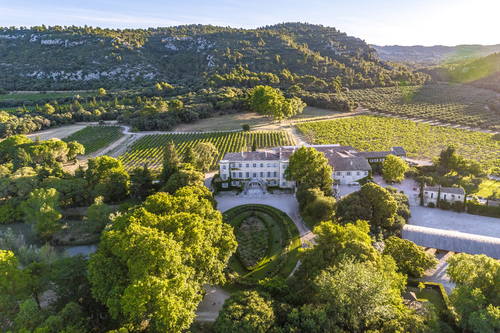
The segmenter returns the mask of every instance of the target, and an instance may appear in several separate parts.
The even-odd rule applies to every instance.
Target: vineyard
[[[258,149],[259,148],[294,145],[296,140],[293,135],[287,132],[277,131],[271,131],[267,132],[229,132],[207,133],[175,134],[163,134],[147,135],[133,143],[127,152],[119,157],[126,169],[130,170],[138,166],[142,166],[147,162],[152,169],[161,169],[162,161],[163,148],[167,142],[173,141],[176,145],[177,153],[182,156],[187,147],[194,148],[198,142],[209,142],[215,145],[219,153],[214,159],[212,167],[216,166],[225,153],[230,152],[237,152],[249,150],[255,138]]]
[[[429,160],[438,155],[441,150],[451,144],[457,146],[458,153],[466,157],[478,160],[486,167],[500,167],[500,141],[494,140],[492,134],[432,125],[387,117],[377,116],[358,116],[339,120],[304,123],[296,125],[303,133],[314,132],[314,144],[330,144],[351,145],[356,149],[362,151],[372,151],[389,150],[393,146],[404,146],[410,158],[424,159]]]
[[[64,142],[76,141],[81,144],[85,147],[85,154],[89,154],[109,145],[111,143],[117,140],[123,136],[120,126],[88,126],[62,139]]]
[[[367,89],[359,89],[340,94],[345,98],[373,111],[405,116],[411,118],[430,119],[467,126],[500,129],[500,115],[487,109],[488,102],[498,98],[496,92],[463,85],[452,85],[438,84],[436,85],[414,86],[400,87],[402,86]]]

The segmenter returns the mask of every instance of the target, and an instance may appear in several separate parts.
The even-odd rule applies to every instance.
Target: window
[[[367,170],[366,172],[365,170],[364,175],[367,176],[368,174]]]
[[[232,178],[237,178],[237,173],[235,172],[231,173],[233,174]]]
[[[283,172],[282,178],[285,179],[286,177],[284,173]]]
[[[250,176],[249,172],[246,172],[246,178],[249,178]]]
[[[356,174],[358,177],[360,174],[359,170]]]
[[[241,172],[239,172],[239,178],[242,178],[243,177],[243,173]]]
[[[223,170],[226,170],[227,168],[226,164],[225,166],[224,164],[222,167]]]
[[[433,193],[431,193],[431,198],[433,198]]]
[[[234,168],[235,167],[235,163],[231,163],[231,167]]]
[[[228,188],[228,183],[222,183],[222,187],[224,188]]]
[[[261,168],[265,166],[264,165],[263,163],[260,163],[260,166]]]
[[[232,181],[231,184],[232,186],[236,186],[236,182],[234,181]]]
[[[264,172],[260,172],[260,177],[263,178],[264,176]]]
[[[277,172],[274,172],[274,177],[277,177]]]
[[[458,196],[458,200],[459,199],[462,197]]]
[[[347,176],[350,176],[351,174],[352,173],[348,171],[347,174]]]
[[[444,200],[446,200],[446,196],[448,195],[444,194]]]
[[[246,167],[248,168],[249,167],[249,163],[246,163]]]
[[[267,172],[267,177],[271,177],[271,172]]]
[[[239,162],[239,168],[243,167],[242,166],[241,162],[240,164]]]
[[[227,180],[227,174],[223,174],[223,176],[222,174],[223,180]]]
[[[257,164],[255,163],[253,163],[253,168],[256,168],[257,166]]]
[[[254,172],[253,174],[253,178],[256,178],[257,177],[257,173]]]
[[[341,172],[338,172],[336,173],[338,177],[339,176],[341,175]]]
[[[267,167],[270,167],[271,164],[269,163],[267,163]]]
[[[286,182],[282,182],[282,187],[286,187]]]

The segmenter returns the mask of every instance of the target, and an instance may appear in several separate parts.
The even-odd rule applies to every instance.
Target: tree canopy
[[[249,109],[263,115],[272,116],[274,120],[279,120],[290,117],[302,112],[302,111],[306,105],[297,97],[295,97],[288,99],[284,97],[281,91],[269,86],[257,86],[252,90],[251,90],[248,96]]]
[[[383,179],[388,182],[395,181],[400,182],[404,179],[404,175],[408,168],[408,166],[405,161],[399,157],[395,156],[396,155],[388,154],[383,164]]]
[[[222,215],[205,199],[201,198],[187,187],[178,191],[174,195],[159,193],[151,196],[144,202],[142,207],[115,219],[112,229],[106,230],[103,234],[98,252],[90,258],[89,276],[93,285],[92,292],[93,296],[108,307],[111,315],[129,327],[138,327],[145,324],[152,329],[164,332],[176,332],[188,328],[194,318],[194,311],[201,298],[203,283],[220,283],[225,281],[223,270],[229,258],[236,249],[236,243],[230,226],[222,223]]]

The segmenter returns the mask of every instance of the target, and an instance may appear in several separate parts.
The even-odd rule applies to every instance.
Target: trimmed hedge
[[[407,285],[410,286],[414,287],[418,287],[419,283],[423,283],[424,284],[426,288],[435,290],[439,291],[443,299],[443,301],[445,305],[448,310],[450,309],[450,302],[447,294],[442,284],[441,283],[427,282],[417,280],[409,278],[407,280]]]
[[[247,211],[253,211],[265,213],[275,220],[280,228],[282,237],[282,243],[283,249],[279,258],[275,263],[273,269],[265,274],[267,278],[271,278],[279,274],[287,262],[292,243],[292,239],[291,232],[286,219],[290,219],[291,223],[293,223],[286,213],[282,212],[275,208],[266,205],[248,204],[233,208],[224,213],[223,214],[223,219],[225,223],[228,223],[237,216]],[[254,287],[258,284],[258,280],[251,278],[247,278],[239,277],[233,269],[229,266],[226,267],[228,280],[243,287]],[[262,263],[261,261],[254,269],[260,266]],[[242,262],[239,256],[238,259]]]
[[[475,203],[471,201],[467,201],[467,213],[475,215],[487,216],[490,217],[500,218],[500,206],[488,206]]]

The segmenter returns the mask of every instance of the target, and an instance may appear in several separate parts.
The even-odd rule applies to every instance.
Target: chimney
[[[265,158],[267,158],[267,151],[265,151]]]
[[[351,167],[353,165],[353,161],[351,159],[350,163]]]
[[[241,154],[241,156],[244,157],[244,153],[242,149]]]

